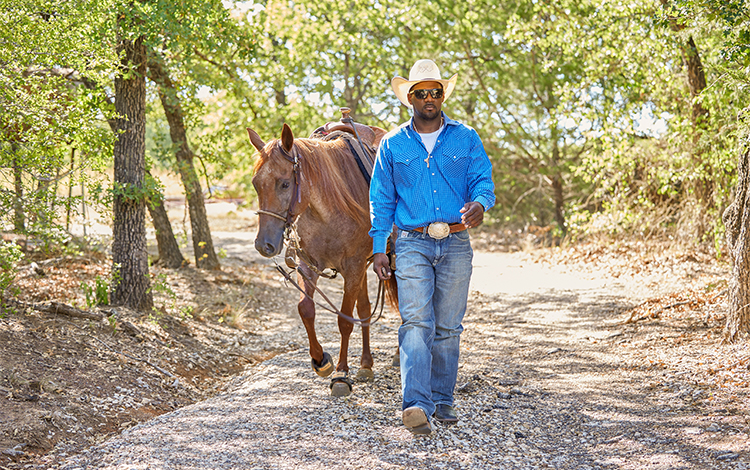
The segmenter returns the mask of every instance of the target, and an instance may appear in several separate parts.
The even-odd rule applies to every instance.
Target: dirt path
[[[389,366],[399,320],[390,315],[372,328],[376,379],[373,384],[356,384],[354,394],[343,400],[328,396],[328,380],[319,378],[310,370],[304,331],[286,311],[268,312],[269,319],[287,327],[287,334],[277,339],[299,347],[248,369],[227,391],[208,400],[162,415],[75,457],[53,456],[44,468],[171,469],[312,469],[345,468],[380,469],[422,468],[435,469],[611,468],[616,469],[749,468],[747,405],[747,370],[743,363],[718,372],[716,365],[747,354],[747,347],[721,345],[718,336],[720,322],[712,305],[669,316],[670,306],[654,319],[626,324],[631,309],[647,299],[679,290],[724,273],[701,273],[692,265],[681,264],[618,278],[600,270],[536,263],[524,254],[476,252],[470,307],[462,340],[462,359],[456,403],[462,421],[454,427],[438,427],[430,438],[413,437],[400,423],[399,371]],[[253,234],[214,233],[233,263],[264,263],[251,248]],[[338,347],[335,317],[323,316],[318,322],[325,349],[335,355]],[[351,364],[355,371],[360,351],[358,333],[354,332]],[[330,292],[340,292],[340,285],[327,284]],[[294,304],[293,292],[285,308]]]

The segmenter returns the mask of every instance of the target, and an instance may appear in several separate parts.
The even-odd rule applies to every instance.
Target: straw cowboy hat
[[[406,106],[411,109],[412,107],[407,98],[409,91],[415,84],[426,81],[433,81],[441,83],[444,91],[444,101],[448,98],[454,90],[457,79],[457,74],[455,74],[449,79],[442,79],[440,73],[439,69],[435,62],[429,59],[417,60],[410,71],[409,80],[399,76],[392,78],[391,84],[394,92],[400,101]]]

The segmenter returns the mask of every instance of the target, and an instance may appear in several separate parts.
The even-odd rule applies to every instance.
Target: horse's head
[[[272,257],[280,253],[283,246],[283,238],[286,226],[298,214],[299,180],[294,170],[295,166],[296,151],[294,147],[294,137],[288,125],[284,123],[281,139],[273,140],[266,145],[254,130],[247,128],[250,139],[254,147],[261,153],[252,182],[258,196],[259,204],[259,228],[255,243],[256,250],[265,257]]]

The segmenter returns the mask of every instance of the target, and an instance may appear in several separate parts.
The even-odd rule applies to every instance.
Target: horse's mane
[[[324,195],[332,210],[343,214],[360,223],[369,223],[369,208],[365,202],[364,207],[359,201],[368,201],[369,188],[345,141],[341,139],[326,141],[312,139],[300,138],[294,140],[294,144],[297,148],[300,160],[303,183],[307,184]],[[254,168],[256,173],[267,161],[272,160],[280,162],[287,162],[278,148],[279,139],[275,139],[267,143]]]

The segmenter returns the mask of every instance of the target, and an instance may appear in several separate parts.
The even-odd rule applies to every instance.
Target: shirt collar
[[[451,119],[442,111],[441,110],[441,115],[444,121],[445,126],[452,125],[456,125],[460,124],[458,122]],[[410,129],[412,132],[417,133],[417,132],[413,125],[413,117],[406,123],[406,127]]]

